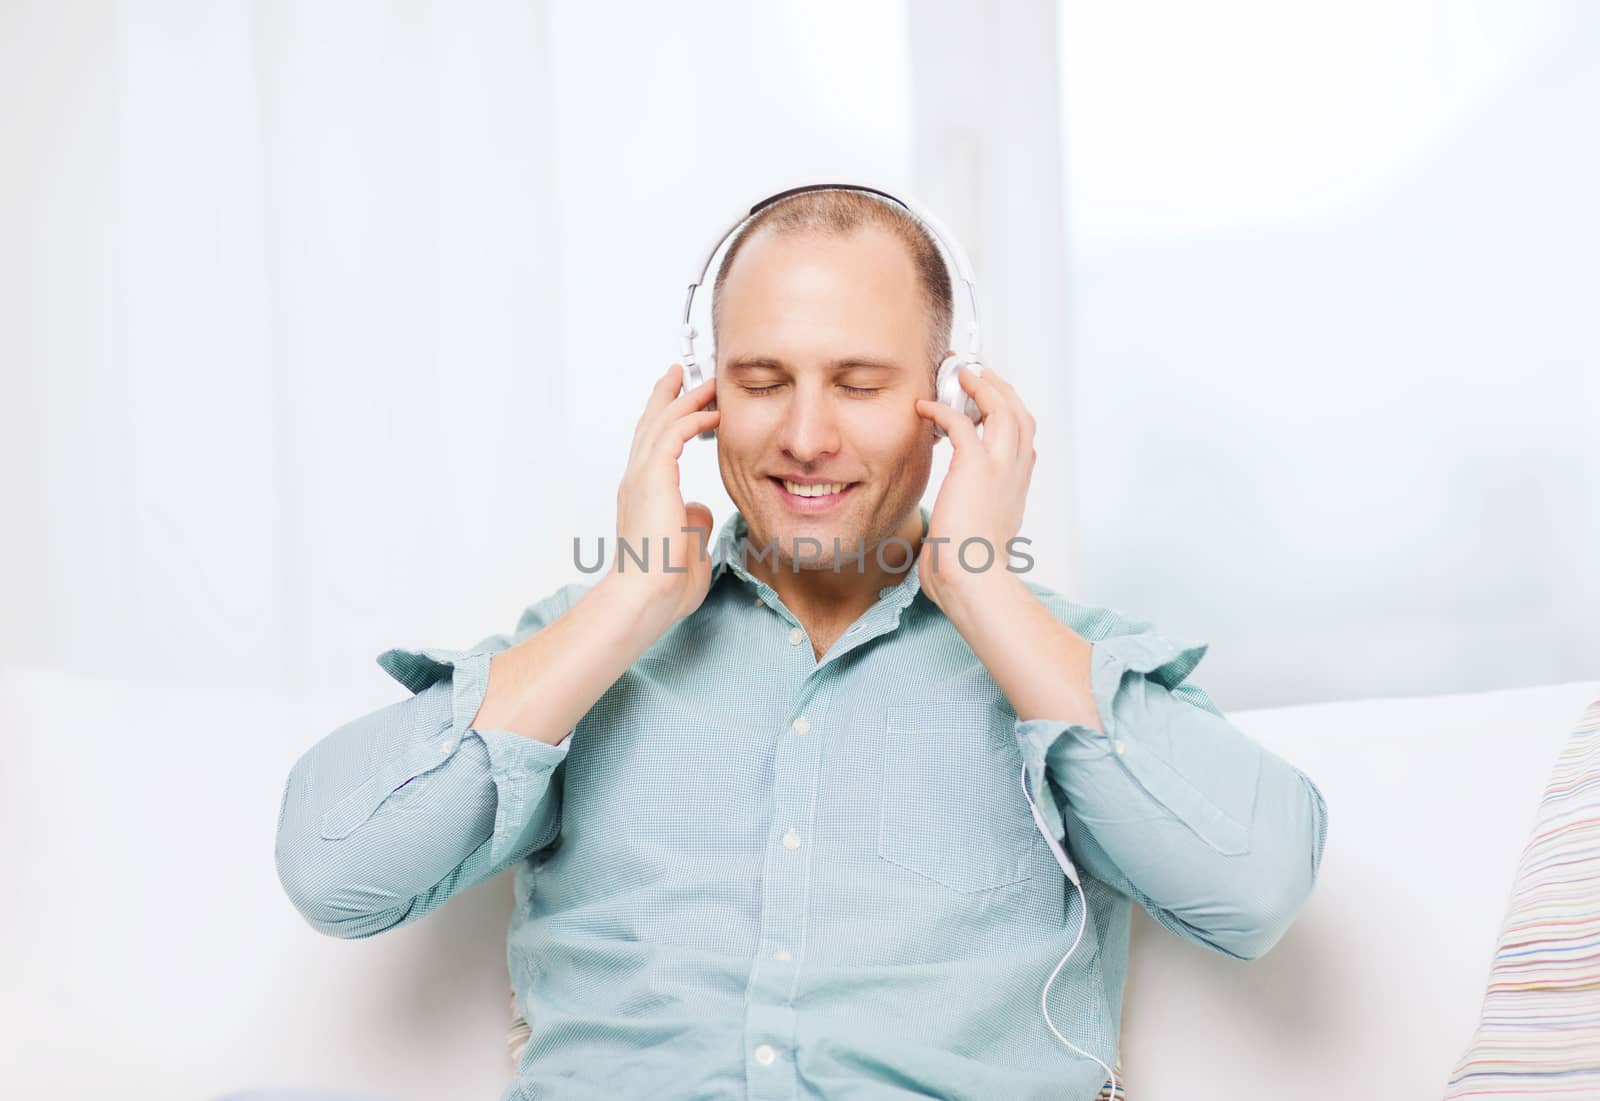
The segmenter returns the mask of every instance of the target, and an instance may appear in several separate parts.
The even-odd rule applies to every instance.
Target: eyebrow
[[[902,365],[893,361],[866,356],[855,355],[835,359],[824,365],[826,370],[837,372],[853,369],[878,369],[898,372]],[[765,369],[776,370],[786,370],[786,364],[778,358],[763,356],[741,356],[726,365],[724,369],[730,371]]]

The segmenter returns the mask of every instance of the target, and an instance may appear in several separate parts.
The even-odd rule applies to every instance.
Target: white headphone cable
[[[1035,821],[1064,871],[1077,889],[1080,896],[1080,926],[1072,945],[1058,963],[1045,983],[1041,998],[1041,1007],[1048,1028],[1063,1044],[1096,1062],[1105,1071],[1110,1083],[1109,1097],[1114,1101],[1116,1094],[1116,1079],[1113,1069],[1098,1057],[1067,1040],[1055,1027],[1048,1011],[1048,995],[1051,984],[1081,940],[1087,923],[1087,902],[1078,874],[1057,841],[1050,833],[1028,789],[1026,763],[1021,771],[1021,786],[1032,811]]]

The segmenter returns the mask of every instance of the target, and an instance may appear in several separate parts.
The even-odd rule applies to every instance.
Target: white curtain
[[[539,571],[541,511],[565,514],[573,490],[559,455],[568,432],[538,430],[567,419],[569,390],[551,364],[564,353],[555,118],[545,22],[525,5],[250,3],[134,3],[8,8],[4,78],[21,142],[12,144],[7,236],[22,243],[0,265],[19,288],[3,339],[7,382],[24,390],[8,408],[7,447],[25,478],[8,579],[6,659],[106,673],[335,691],[365,675],[375,646],[504,627],[517,579],[532,585]]]
[[[869,4],[630,4],[131,0],[2,8],[8,170],[3,174],[5,449],[11,468],[4,660],[107,674],[261,684],[368,703],[394,691],[371,657],[391,644],[463,645],[511,626],[524,604],[575,578],[571,541],[610,535],[617,479],[649,384],[677,356],[676,313],[701,252],[751,201],[794,182],[845,177],[905,188],[947,216],[979,268],[991,358],[1035,394],[1044,418],[1064,400],[1056,302],[1061,278],[1053,7],[1017,4],[984,21],[960,5]],[[1041,579],[1066,588],[1065,449],[1045,447],[1029,524]],[[684,490],[729,514],[710,446],[694,440],[684,460]]]
[[[647,387],[674,357],[683,288],[707,244],[753,199],[798,181],[842,176],[906,188],[946,217],[978,267],[988,359],[1014,379],[1040,419],[1039,458],[1024,533],[1034,540],[1035,580],[1213,642],[1206,681],[1228,707],[1571,680],[1600,665],[1596,448],[1597,344],[1585,305],[1597,298],[1596,147],[1585,139],[1599,72],[1595,14],[1577,2],[1356,5],[1314,13],[1266,4],[1002,4],[652,4],[85,0],[0,5],[5,172],[0,172],[0,450],[9,468],[0,661],[108,674],[258,684],[367,704],[394,690],[371,658],[387,645],[472,643],[577,573],[571,541],[607,536],[626,447]],[[728,515],[710,444],[690,442],[684,490]]]

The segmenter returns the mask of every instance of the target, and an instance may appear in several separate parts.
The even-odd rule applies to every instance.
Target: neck
[[[868,542],[861,562],[844,557],[818,568],[795,570],[791,560],[772,556],[758,561],[752,553],[745,561],[747,571],[770,586],[813,636],[835,624],[841,627],[855,621],[879,599],[879,590],[897,585],[904,580],[918,554],[924,533],[920,509],[914,505],[895,530],[875,544]],[[751,536],[751,547],[764,547]],[[794,547],[779,547],[792,555]],[[884,568],[878,565],[880,547]],[[831,553],[831,545],[822,549]]]

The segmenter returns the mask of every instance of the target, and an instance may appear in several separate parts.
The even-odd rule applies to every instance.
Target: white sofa
[[[291,907],[276,878],[272,851],[282,783],[297,755],[334,726],[395,697],[379,672],[364,699],[286,700],[270,694],[176,694],[131,681],[81,678],[58,670],[22,667],[0,672],[0,723],[6,749],[0,822],[14,904],[4,909],[8,976],[0,986],[6,1096],[133,1101],[205,1101],[251,1086],[324,1086],[412,1101],[498,1097],[512,1071],[505,1038],[510,1013],[503,938],[511,904],[509,875],[476,886],[420,922],[365,941],[339,941],[315,934]],[[1470,695],[1232,712],[1240,727],[1314,776],[1329,802],[1330,830],[1319,886],[1298,923],[1267,957],[1245,964],[1176,939],[1137,911],[1125,1020],[1125,1064],[1131,1101],[1422,1099],[1435,1096],[1473,1029],[1512,874],[1554,753],[1600,687],[1600,681]]]
[[[1329,833],[1317,887],[1295,925],[1266,956],[1246,964],[1181,941],[1136,910],[1122,1040],[1130,1101],[1267,1101],[1425,1101],[1442,1096],[1448,1076],[1473,1036],[1519,856],[1528,840],[1549,771],[1564,741],[1589,704],[1600,698],[1600,681],[1503,691],[1405,699],[1384,699],[1231,713],[1240,728],[1314,777],[1329,804]]]

